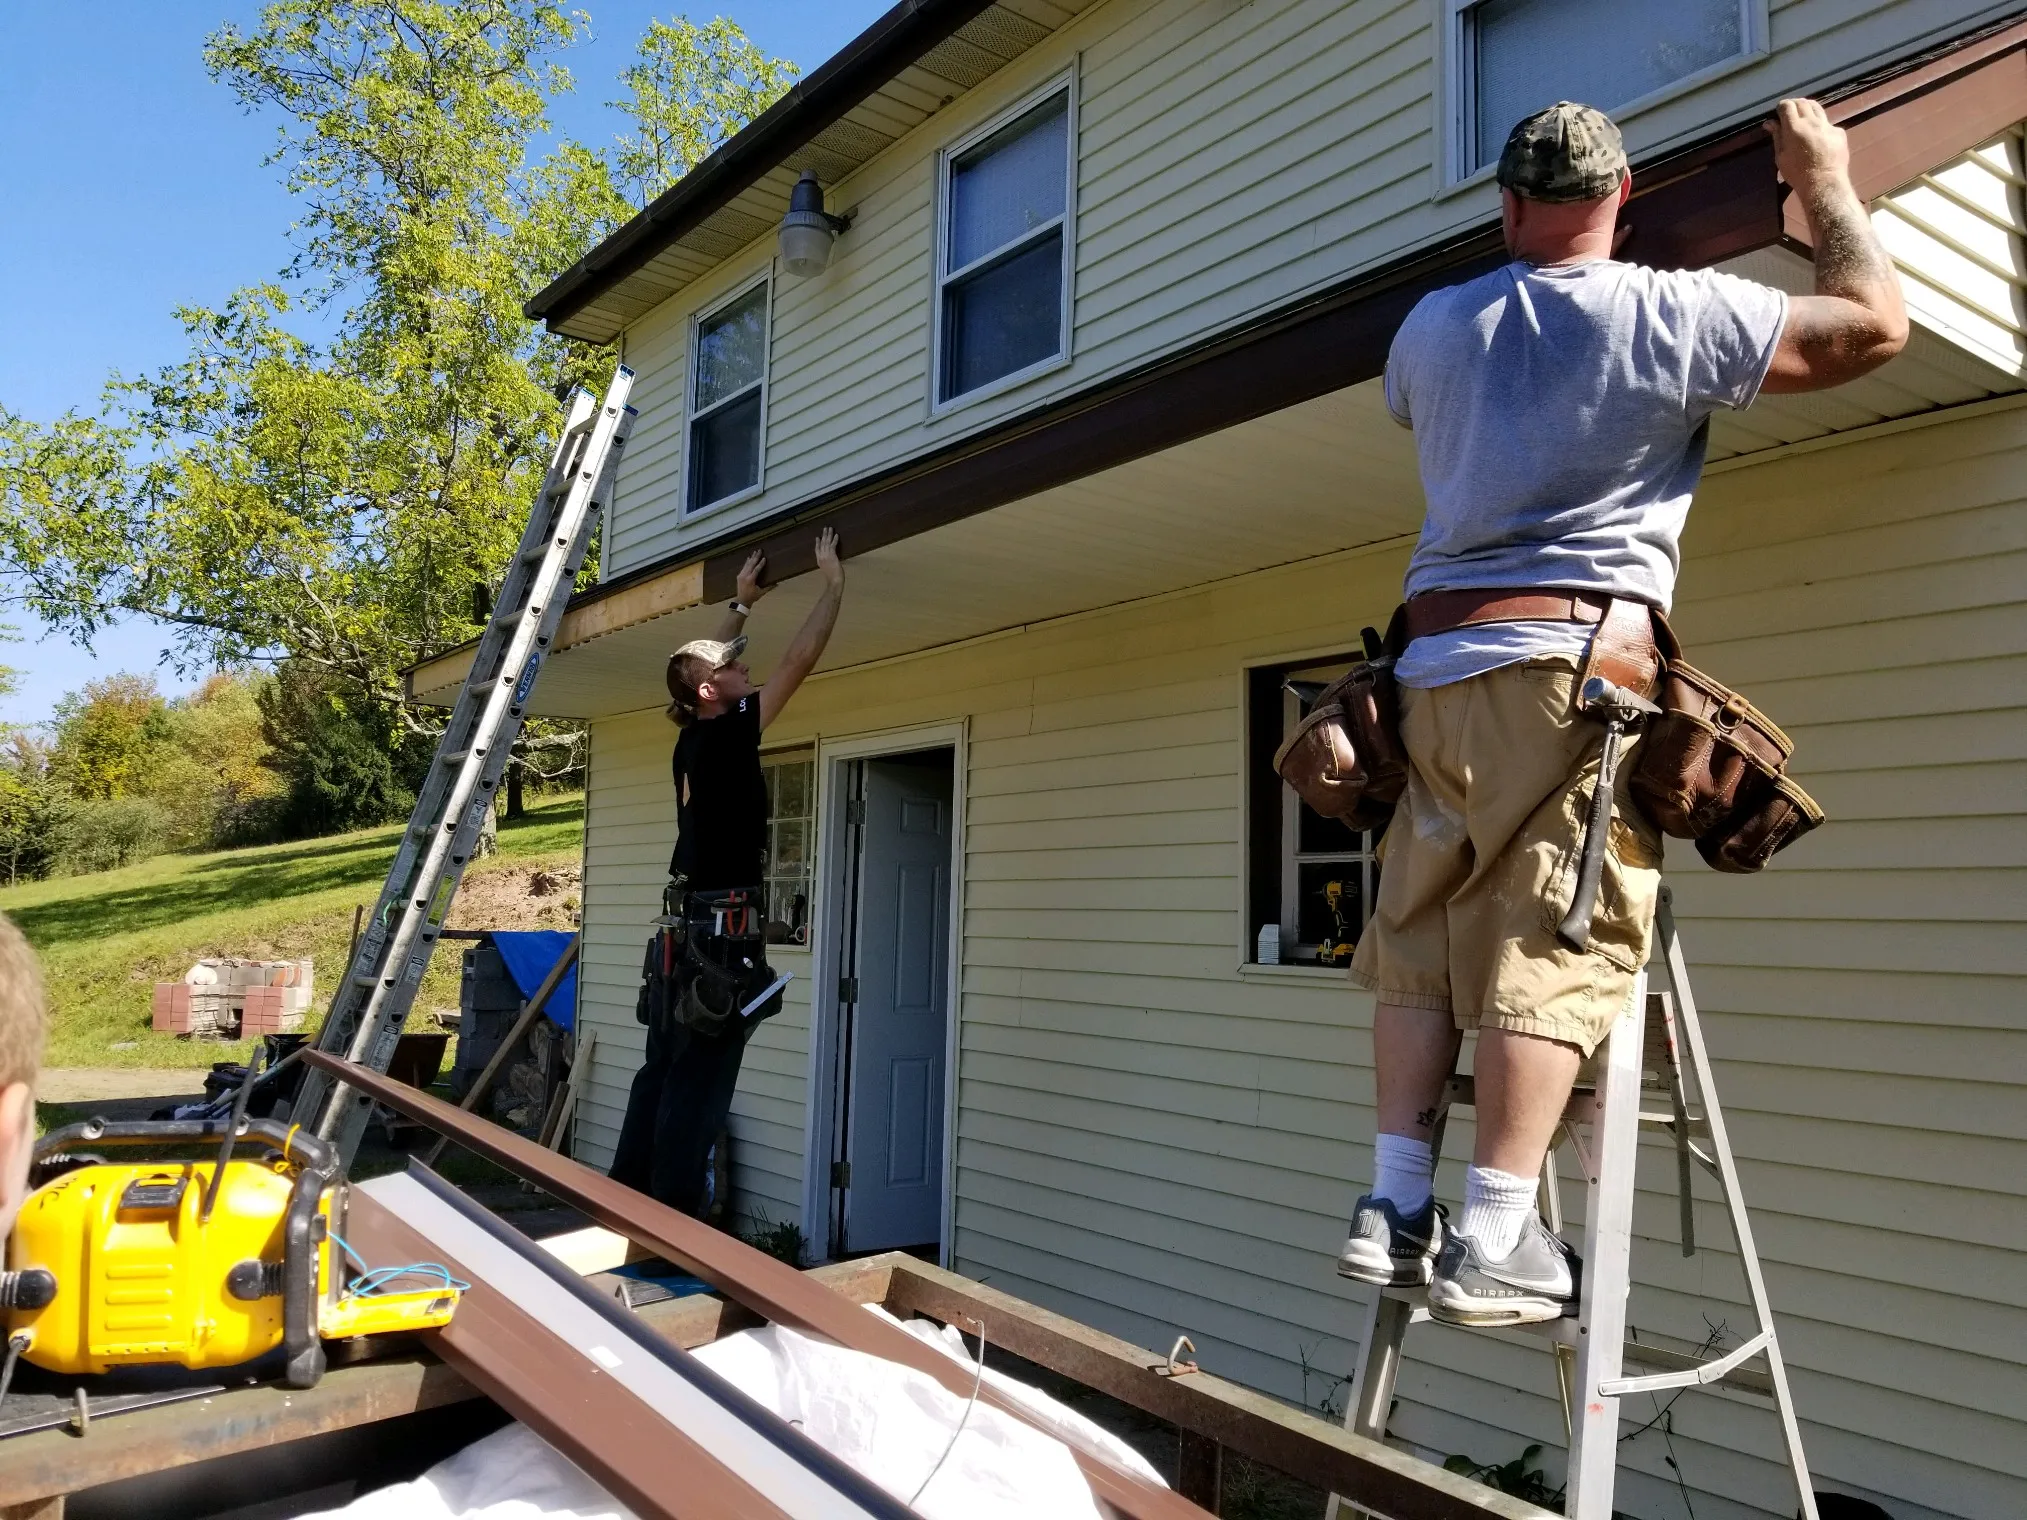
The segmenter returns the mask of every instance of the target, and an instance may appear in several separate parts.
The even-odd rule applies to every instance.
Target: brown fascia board
[[[1399,322],[1428,291],[1489,271],[1506,259],[1497,223],[1488,222],[1240,328],[916,460],[804,503],[787,518],[748,527],[636,571],[586,595],[619,594],[633,580],[665,574],[677,564],[702,563],[701,600],[729,598],[746,553],[762,549],[777,580],[813,569],[813,533],[824,525],[837,528],[845,553],[855,555],[1379,376]],[[1703,266],[1773,242],[1780,236],[1780,197],[1769,140],[1756,124],[1639,170],[1626,256],[1669,267]]]
[[[681,587],[683,606],[728,599],[746,555],[759,547],[777,581],[814,569],[814,532],[833,526],[848,558],[1380,375],[1394,331],[1421,294],[1496,267],[1503,257],[1497,224],[1487,223],[1160,361],[799,505],[784,516],[750,524],[614,578],[572,599],[571,616],[614,598],[651,596],[660,612],[677,606],[652,588]],[[2027,96],[2014,86],[2027,62],[2027,20],[2014,18],[1827,93],[1832,114],[1852,133],[1854,178],[1874,196],[1956,156],[2027,113]],[[1776,177],[1770,137],[1757,121],[1636,168],[1624,257],[1664,267],[1703,267],[1798,235],[1784,220],[1786,191]],[[599,614],[601,632],[636,620]],[[1993,128],[1988,118],[2007,109],[2015,113]],[[414,668],[460,653],[462,645]]]
[[[690,172],[524,304],[525,316],[546,322],[552,331],[612,286],[631,275],[734,198],[993,3],[989,0],[902,0],[699,163]]]

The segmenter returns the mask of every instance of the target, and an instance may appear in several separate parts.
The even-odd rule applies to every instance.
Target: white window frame
[[[815,912],[816,886],[815,858],[819,841],[817,835],[817,748],[813,741],[760,750],[759,760],[763,771],[794,764],[807,766],[809,771],[805,805],[808,811],[793,819],[806,825],[801,877],[805,899],[805,916],[802,927],[802,938],[779,942],[783,948],[807,950]],[[764,886],[768,889],[767,917],[787,923],[792,905],[776,900],[772,890],[777,877],[776,828],[784,819],[775,814],[771,789],[767,821],[768,833],[767,856]]]
[[[1361,938],[1371,922],[1378,874],[1376,830],[1361,830],[1359,848],[1347,851],[1303,852],[1300,847],[1300,820],[1303,804],[1292,788],[1283,785],[1279,790],[1281,808],[1279,921],[1283,964],[1314,965],[1319,944],[1299,941],[1300,866],[1311,864],[1344,864],[1358,879],[1360,891],[1358,933]],[[1292,666],[1283,677],[1330,681],[1347,671],[1356,656],[1305,666]],[[1284,687],[1282,691],[1282,719],[1279,741],[1293,732],[1302,717],[1298,698]]]
[[[1468,76],[1470,52],[1466,45],[1470,13],[1482,7],[1489,0],[1438,0],[1438,49],[1443,62],[1441,98],[1437,107],[1443,124],[1438,199],[1491,181],[1497,162],[1471,166],[1475,143],[1475,91]],[[1738,0],[1743,48],[1738,54],[1632,100],[1616,104],[1592,102],[1623,126],[1627,120],[1766,58],[1769,54],[1769,0]]]
[[[929,414],[934,417],[984,401],[1070,364],[1072,356],[1078,153],[1079,103],[1075,68],[1059,74],[942,149],[937,154],[933,264],[931,273],[932,337],[929,378]],[[944,298],[947,287],[985,262],[1003,256],[1006,245],[953,272],[945,274],[951,208],[950,172],[955,159],[1004,127],[1059,94],[1065,96],[1065,208],[1063,214],[1022,234],[1025,240],[1037,240],[1059,225],[1062,231],[1061,305],[1058,353],[945,401],[940,394],[945,359]]]
[[[773,332],[773,270],[771,263],[692,314],[688,322],[682,443],[682,477],[678,483],[681,521],[688,522],[704,519],[752,499],[764,492]],[[750,394],[757,387],[747,387],[699,412],[696,406],[700,329],[713,318],[751,293],[758,286],[766,286],[761,374],[757,386],[760,402],[755,484],[693,509],[689,493],[694,464],[694,423]]]

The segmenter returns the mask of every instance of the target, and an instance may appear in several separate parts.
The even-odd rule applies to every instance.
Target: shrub
[[[161,853],[168,843],[175,821],[167,809],[152,799],[139,796],[69,802],[59,813],[54,830],[54,853],[57,869],[67,874],[83,874],[131,865]]]

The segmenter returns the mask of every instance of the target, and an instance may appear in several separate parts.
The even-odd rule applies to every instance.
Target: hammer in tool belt
[[[1571,907],[1557,928],[1558,937],[1573,949],[1588,950],[1607,844],[1613,792],[1623,738],[1628,729],[1661,711],[1656,704],[1601,677],[1590,677],[1582,687],[1583,709],[1607,725],[1597,780],[1591,797],[1581,859]]]

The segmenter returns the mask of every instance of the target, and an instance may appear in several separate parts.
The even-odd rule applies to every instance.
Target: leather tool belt
[[[757,888],[689,892],[679,878],[665,894],[665,910],[647,950],[635,1017],[643,1024],[684,1027],[714,1037],[740,1021],[745,1004],[774,979],[765,957],[765,919],[763,895]],[[743,1018],[757,1021],[779,1010],[782,1000],[779,992]]]
[[[1393,664],[1412,639],[1489,623],[1538,620],[1575,622],[1594,626],[1575,689],[1599,675],[1628,691],[1653,697],[1663,712],[1649,724],[1628,784],[1636,801],[1665,833],[1695,841],[1699,853],[1716,871],[1757,872],[1776,852],[1823,822],[1822,809],[1784,773],[1793,743],[1748,700],[1680,659],[1680,646],[1662,613],[1643,603],[1606,594],[1550,588],[1487,588],[1425,592],[1397,609],[1384,640],[1364,629],[1367,657],[1322,693],[1274,758],[1277,770],[1313,810],[1362,830],[1383,824],[1405,787],[1407,760],[1400,738]]]

